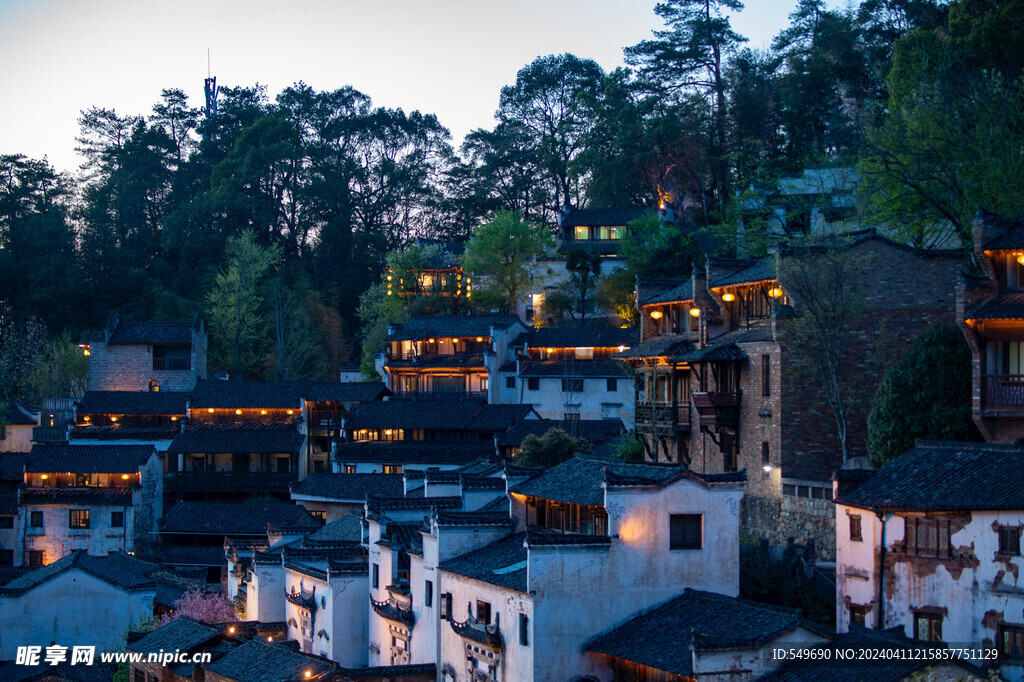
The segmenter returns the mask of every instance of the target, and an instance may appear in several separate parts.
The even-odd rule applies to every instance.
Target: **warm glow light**
[[[763,469],[765,473],[770,473],[772,470],[772,466],[769,464],[763,465]]]
[[[554,349],[552,348],[546,348],[548,354],[549,352],[549,354],[554,352]]]
[[[392,276],[390,275],[387,276],[387,281],[390,282],[392,281]]]
[[[267,410],[263,409],[265,410],[261,410],[260,414],[262,415],[266,415],[267,414]]]
[[[294,412],[295,411],[290,409],[286,411],[288,415],[292,415]]]
[[[651,318],[655,319],[656,320],[660,319],[663,315],[663,313],[659,310],[655,310],[650,313]]]
[[[392,295],[392,291],[390,289],[387,291],[387,295],[390,296]]]
[[[214,411],[214,409],[212,408],[208,408],[208,412],[211,413],[215,412]]]
[[[47,480],[49,476],[47,475],[49,474],[42,474],[41,479],[43,480]]]
[[[90,356],[90,349],[86,348],[83,352],[84,356]]]
[[[272,642],[272,636],[268,636],[267,639],[268,642]]]
[[[1018,254],[1016,259],[1019,264],[1024,265],[1024,254],[1020,254],[1019,256]],[[89,352],[87,349],[84,353],[88,356]]]
[[[110,416],[111,422],[115,422],[116,424],[117,418],[116,416]]]
[[[727,293],[723,294],[722,299],[727,302],[731,302],[735,300],[735,295],[731,293]]]
[[[178,421],[178,417],[176,416],[172,416],[171,419],[172,422],[174,422]]]
[[[89,422],[91,419],[91,417],[89,416],[85,416],[84,419],[84,421]]]
[[[696,318],[700,316],[701,312],[699,308],[691,308],[689,312],[690,315]]]
[[[229,629],[229,633],[233,633],[235,632],[235,628],[234,626],[230,626]]]
[[[428,343],[432,343],[431,344],[435,343],[435,339],[431,338],[429,340],[428,338]]]
[[[240,415],[242,414],[242,410],[240,409],[236,409],[235,412],[236,415]]]
[[[121,480],[127,480],[129,479],[129,475],[127,474],[122,474],[121,478],[123,479]]]
[[[390,429],[386,429],[385,432],[388,436],[389,435],[392,433],[392,430]]]
[[[483,337],[477,337],[476,340],[479,343],[483,341]]]
[[[618,349],[619,352],[623,352],[625,350],[625,346],[619,346]]]
[[[457,344],[459,341],[459,339],[457,338],[453,338],[452,341],[453,344]]]
[[[312,675],[311,671],[307,670],[304,674],[305,678],[309,679]]]
[[[781,288],[773,287],[768,292],[770,297],[775,298],[782,296],[782,292]]]

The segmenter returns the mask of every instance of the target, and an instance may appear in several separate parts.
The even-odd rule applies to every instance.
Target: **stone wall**
[[[745,497],[741,506],[741,531],[766,539],[771,545],[784,546],[791,536],[797,544],[804,544],[813,539],[815,546],[815,558],[819,561],[835,561],[835,506],[833,501],[790,496],[764,497],[750,495]]]

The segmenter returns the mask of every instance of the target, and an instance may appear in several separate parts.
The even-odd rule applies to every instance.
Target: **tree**
[[[512,460],[515,465],[527,467],[541,467],[550,468],[570,459],[578,453],[583,454],[590,454],[591,450],[590,443],[582,438],[574,438],[561,429],[550,429],[540,437],[530,434],[523,441],[521,451]]]
[[[613,453],[614,457],[627,461],[638,462],[643,462],[645,458],[646,449],[643,441],[632,434],[628,433],[624,433],[617,438],[612,444]]]
[[[601,255],[597,252],[583,247],[567,251],[565,258],[565,266],[569,276],[556,291],[549,293],[545,296],[543,314],[554,319],[561,318],[566,312],[582,326],[585,322],[588,304],[592,304],[597,290],[601,283]]]
[[[729,201],[730,193],[727,132],[726,85],[724,74],[724,60],[745,38],[734,32],[724,11],[740,11],[744,5],[738,0],[666,0],[656,5],[655,11],[665,22],[667,29],[655,32],[655,40],[646,40],[625,50],[627,63],[640,66],[640,77],[656,92],[694,92],[704,96],[710,103],[713,135],[711,145],[715,150],[715,188],[721,207]]]
[[[253,374],[260,357],[266,326],[260,310],[263,299],[259,289],[262,279],[281,259],[280,247],[262,248],[256,244],[254,232],[247,230],[237,237],[229,238],[226,253],[228,264],[216,277],[215,288],[207,295],[209,328],[212,337],[211,354],[220,365],[228,367],[233,379]]]
[[[220,594],[196,587],[187,591],[178,599],[174,601],[172,612],[161,615],[160,626],[166,625],[181,617],[188,617],[207,624],[211,624],[238,621],[237,615],[230,601]]]
[[[498,308],[510,314],[515,314],[517,304],[531,284],[537,285],[541,276],[535,261],[545,250],[551,240],[545,229],[525,219],[519,211],[499,211],[491,221],[478,228],[468,244],[463,264],[465,270],[472,274],[475,286],[471,292],[477,304],[486,307]]]
[[[970,352],[961,331],[952,324],[940,323],[925,329],[912,343],[884,377],[872,401],[867,426],[869,463],[878,468],[913,447],[915,439],[946,440],[973,440],[975,436],[971,414],[972,365]]]
[[[846,349],[864,304],[863,287],[859,284],[867,265],[844,249],[828,246],[804,246],[783,255],[780,266],[780,283],[784,292],[793,300],[797,315],[780,326],[781,341],[794,359],[790,366],[794,376],[817,382],[823,390],[834,417],[844,464],[849,458],[848,425],[852,406],[851,386],[853,367]]]
[[[326,365],[323,353],[321,335],[312,320],[308,308],[308,297],[301,289],[287,290],[279,276],[271,283],[269,297],[272,320],[273,342],[272,350],[267,359],[269,378],[281,380],[294,379],[309,379],[318,380],[324,377]]]

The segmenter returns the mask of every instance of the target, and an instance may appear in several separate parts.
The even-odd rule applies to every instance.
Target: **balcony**
[[[1001,374],[983,376],[984,406],[985,412],[993,416],[1024,414],[1024,375],[1016,375]]]
[[[464,368],[485,368],[483,353],[424,354],[408,353],[395,353],[390,351],[385,353],[385,362],[386,366],[409,367],[441,367]]]
[[[190,358],[177,358],[153,357],[153,370],[158,371],[186,371],[191,369]]]
[[[636,405],[635,414],[635,421],[637,426],[647,429],[658,428],[669,428],[681,431],[687,431],[690,427],[690,411],[688,403],[677,405],[659,402],[652,403],[639,401]]]
[[[465,400],[470,399],[487,400],[488,395],[487,391],[395,391],[391,397],[391,400]]]
[[[298,472],[170,472],[165,474],[165,490],[170,493],[230,493],[253,494],[289,494],[289,483],[298,480]]]
[[[692,393],[692,399],[693,405],[697,410],[699,418],[699,426],[715,429],[723,428],[735,428],[738,424],[740,397],[740,392],[720,392],[708,393]]]
[[[314,409],[309,412],[310,420],[310,427],[317,429],[337,429],[341,428],[341,420],[348,413],[343,410],[319,409]]]

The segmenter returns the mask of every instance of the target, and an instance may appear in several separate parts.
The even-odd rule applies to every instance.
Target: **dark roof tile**
[[[194,409],[299,409],[304,400],[316,402],[365,402],[375,400],[388,393],[382,382],[326,382],[304,381],[238,381],[200,380],[191,393],[190,407]]]
[[[639,329],[635,327],[622,328],[611,326],[591,326],[582,328],[564,327],[546,327],[521,336],[531,347],[574,348],[582,347],[607,348],[624,346],[629,347],[636,345],[639,341]]]
[[[526,533],[522,532],[513,535],[461,556],[441,562],[438,568],[448,572],[502,587],[524,592],[527,588],[527,551],[524,545]]]
[[[750,266],[733,273],[722,276],[716,279],[708,285],[713,288],[739,285],[777,279],[774,258],[768,257],[760,260]]]
[[[291,484],[292,495],[326,498],[334,500],[364,502],[368,495],[383,497],[396,497],[402,495],[404,490],[404,483],[402,474],[368,474],[323,473],[319,474],[311,474],[299,482]]]
[[[387,336],[388,341],[412,340],[416,341],[434,338],[490,337],[492,327],[504,330],[516,324],[524,326],[517,315],[413,315],[405,324],[393,326],[393,333]]]
[[[639,359],[676,356],[688,352],[694,348],[697,340],[695,335],[687,334],[675,334],[651,338],[630,349],[615,354],[614,357],[625,359]]]
[[[641,289],[642,297],[638,301],[638,305],[648,305],[669,303],[685,301],[693,299],[693,287],[692,280],[688,280],[679,284],[659,289],[654,285],[650,283],[638,284]]]
[[[156,452],[152,445],[79,445],[57,444],[36,444],[27,457],[26,470],[31,473],[67,472],[74,473],[136,473]]]
[[[619,361],[606,359],[584,360],[570,360],[532,361],[521,362],[519,377],[570,377],[599,378],[618,378],[628,376],[630,373],[626,365]]]
[[[234,649],[218,660],[206,665],[205,668],[229,680],[235,680],[239,682],[280,682],[284,680],[302,680],[306,671],[310,671],[314,677],[319,677],[330,673],[338,667],[328,660],[296,652],[282,644],[270,644],[257,640],[251,640]]]
[[[193,324],[188,322],[140,322],[120,321],[107,342],[111,345],[148,344],[191,344]]]
[[[185,652],[210,642],[220,636],[219,630],[186,616],[182,616],[169,623],[148,633],[143,637],[127,645],[128,650],[147,654],[178,650]]]
[[[188,502],[180,501],[168,511],[163,521],[161,532],[167,534],[201,534],[225,536],[230,535],[266,535],[269,525],[283,529],[317,529],[319,525],[302,506],[291,504],[265,504]]]
[[[72,426],[69,433],[71,441],[95,440],[104,441],[130,440],[135,441],[156,441],[171,440],[180,433],[180,426],[174,423],[161,425],[117,423],[103,426],[81,425]]]
[[[338,464],[364,462],[410,466],[453,465],[465,465],[482,458],[494,457],[496,453],[493,440],[438,442],[414,441],[383,442],[379,441],[367,442],[337,443],[334,459]]]
[[[187,453],[299,453],[304,441],[304,436],[298,432],[295,426],[288,424],[247,425],[224,424],[191,424],[183,432],[178,434],[167,448],[170,454]]]
[[[0,589],[0,594],[21,594],[69,570],[78,569],[117,587],[130,591],[155,588],[156,583],[152,575],[160,566],[139,560],[122,552],[116,552],[103,556],[93,556],[81,551],[72,551],[71,553],[52,563],[29,572],[9,582]]]
[[[1024,293],[1004,293],[990,300],[980,303],[965,313],[965,319],[1024,319]]]
[[[32,416],[32,411],[17,403],[11,403],[0,416],[0,424],[12,426],[33,426],[38,425],[37,419]]]
[[[146,391],[88,391],[78,402],[76,413],[80,415],[185,415],[188,396],[188,392],[160,391],[156,392]]]
[[[593,209],[571,208],[568,213],[560,218],[560,225],[564,227],[587,226],[625,226],[630,222],[656,212],[654,209],[646,207],[634,207],[632,208]]]

